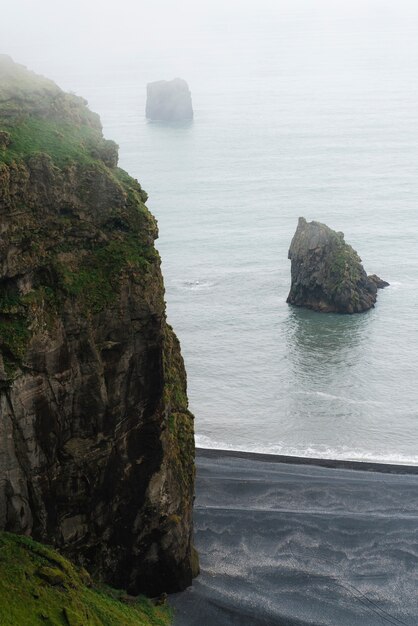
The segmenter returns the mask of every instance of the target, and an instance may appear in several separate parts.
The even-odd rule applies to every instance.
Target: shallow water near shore
[[[169,317],[180,339],[188,373],[190,404],[196,416],[196,440],[202,446],[295,455],[417,464],[418,416],[418,315],[417,235],[418,231],[418,113],[416,5],[404,1],[352,3],[344,15],[312,2],[289,4],[286,11],[260,12],[255,16],[235,15],[234,26],[213,16],[203,25],[191,51],[175,47],[165,56],[152,47],[135,55],[66,68],[40,55],[32,67],[57,79],[63,87],[87,97],[92,108],[100,113],[106,135],[120,143],[120,165],[138,178],[150,195],[149,206],[158,219]],[[345,233],[346,240],[359,252],[368,273],[376,273],[392,284],[379,294],[377,308],[358,316],[323,315],[289,307],[285,302],[290,284],[290,265],[287,252],[300,215],[323,222]],[[196,115],[192,123],[173,125],[145,122],[145,82],[179,75],[189,81]],[[208,47],[207,42],[229,42],[228,55],[223,45]]]

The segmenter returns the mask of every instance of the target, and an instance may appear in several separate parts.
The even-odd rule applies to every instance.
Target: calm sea
[[[418,7],[410,2],[316,3],[299,1],[284,7],[261,0],[253,13],[212,15],[200,25],[189,47],[180,41],[159,51],[157,31],[155,46],[142,47],[139,28],[137,53],[63,66],[52,59],[17,59],[58,80],[61,86],[85,96],[102,118],[106,136],[120,143],[120,165],[138,178],[150,195],[149,206],[158,219],[169,318],[180,338],[188,372],[190,404],[196,416],[196,439],[199,446],[310,456],[418,463],[418,248]],[[357,316],[325,315],[289,307],[285,302],[290,284],[290,264],[286,255],[299,216],[317,220],[345,233],[346,240],[359,252],[366,270],[391,282],[390,288],[380,292],[376,309]],[[187,79],[192,91],[195,114],[194,123],[181,125],[147,123],[144,118],[146,82],[178,76]]]

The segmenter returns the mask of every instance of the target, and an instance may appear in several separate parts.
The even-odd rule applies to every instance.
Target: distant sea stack
[[[83,99],[64,92],[52,82],[0,55],[0,529],[28,536],[54,546],[88,570],[97,579],[134,594],[142,592],[154,595],[186,588],[199,568],[192,540],[192,506],[194,494],[194,451],[193,416],[188,409],[186,374],[177,338],[167,321],[160,258],[153,244],[158,234],[156,222],[145,205],[147,195],[138,182],[117,166],[118,145],[103,138],[99,117],[88,109]]]
[[[344,234],[333,230],[324,224],[315,221],[307,222],[305,218],[301,217],[290,246],[288,257],[291,261],[291,287],[287,302],[294,305],[308,308],[321,312],[356,313],[362,312],[374,307],[377,297],[377,290],[390,285],[375,275],[367,276],[357,252],[344,241]]]
[[[174,80],[168,81],[163,80],[149,83],[147,85],[146,117],[151,120],[158,121],[183,121],[193,119],[193,110],[190,90],[186,81],[176,77]]]

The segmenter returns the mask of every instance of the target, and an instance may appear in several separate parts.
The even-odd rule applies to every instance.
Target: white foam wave
[[[357,400],[343,396],[339,396],[319,391],[310,392],[308,391],[298,391],[297,394],[300,395],[313,395],[321,397],[331,401],[335,401],[344,402],[348,404],[365,405],[374,405],[379,406],[385,403],[381,401],[367,400]]]
[[[200,291],[204,290],[208,290],[215,286],[216,283],[214,281],[202,280],[173,280],[172,285],[179,289],[184,290]]]
[[[266,454],[312,458],[380,463],[385,464],[410,465],[418,466],[418,455],[414,456],[400,454],[380,453],[358,448],[354,449],[346,446],[340,446],[330,447],[323,445],[310,444],[306,446],[293,446],[280,442],[274,444],[252,443],[239,444],[214,440],[205,435],[196,435],[196,446],[204,448]]]

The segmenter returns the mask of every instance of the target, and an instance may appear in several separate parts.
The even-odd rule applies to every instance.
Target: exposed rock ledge
[[[287,302],[294,305],[308,308],[322,312],[355,313],[362,312],[374,307],[378,289],[390,284],[375,275],[367,276],[357,252],[345,242],[343,233],[334,231],[324,224],[314,221],[308,222],[301,216],[287,256],[291,261],[291,287]]]
[[[62,92],[55,84],[0,55],[0,529],[30,535],[36,539],[55,546],[91,572],[98,579],[133,593],[141,591],[153,594],[184,589],[197,571],[197,558],[192,546],[192,508],[194,489],[194,454],[193,417],[188,410],[185,372],[177,338],[166,321],[163,284],[158,253],[154,247],[157,223],[144,204],[147,196],[140,184],[117,166],[117,145],[103,139],[100,121],[81,98]]]

